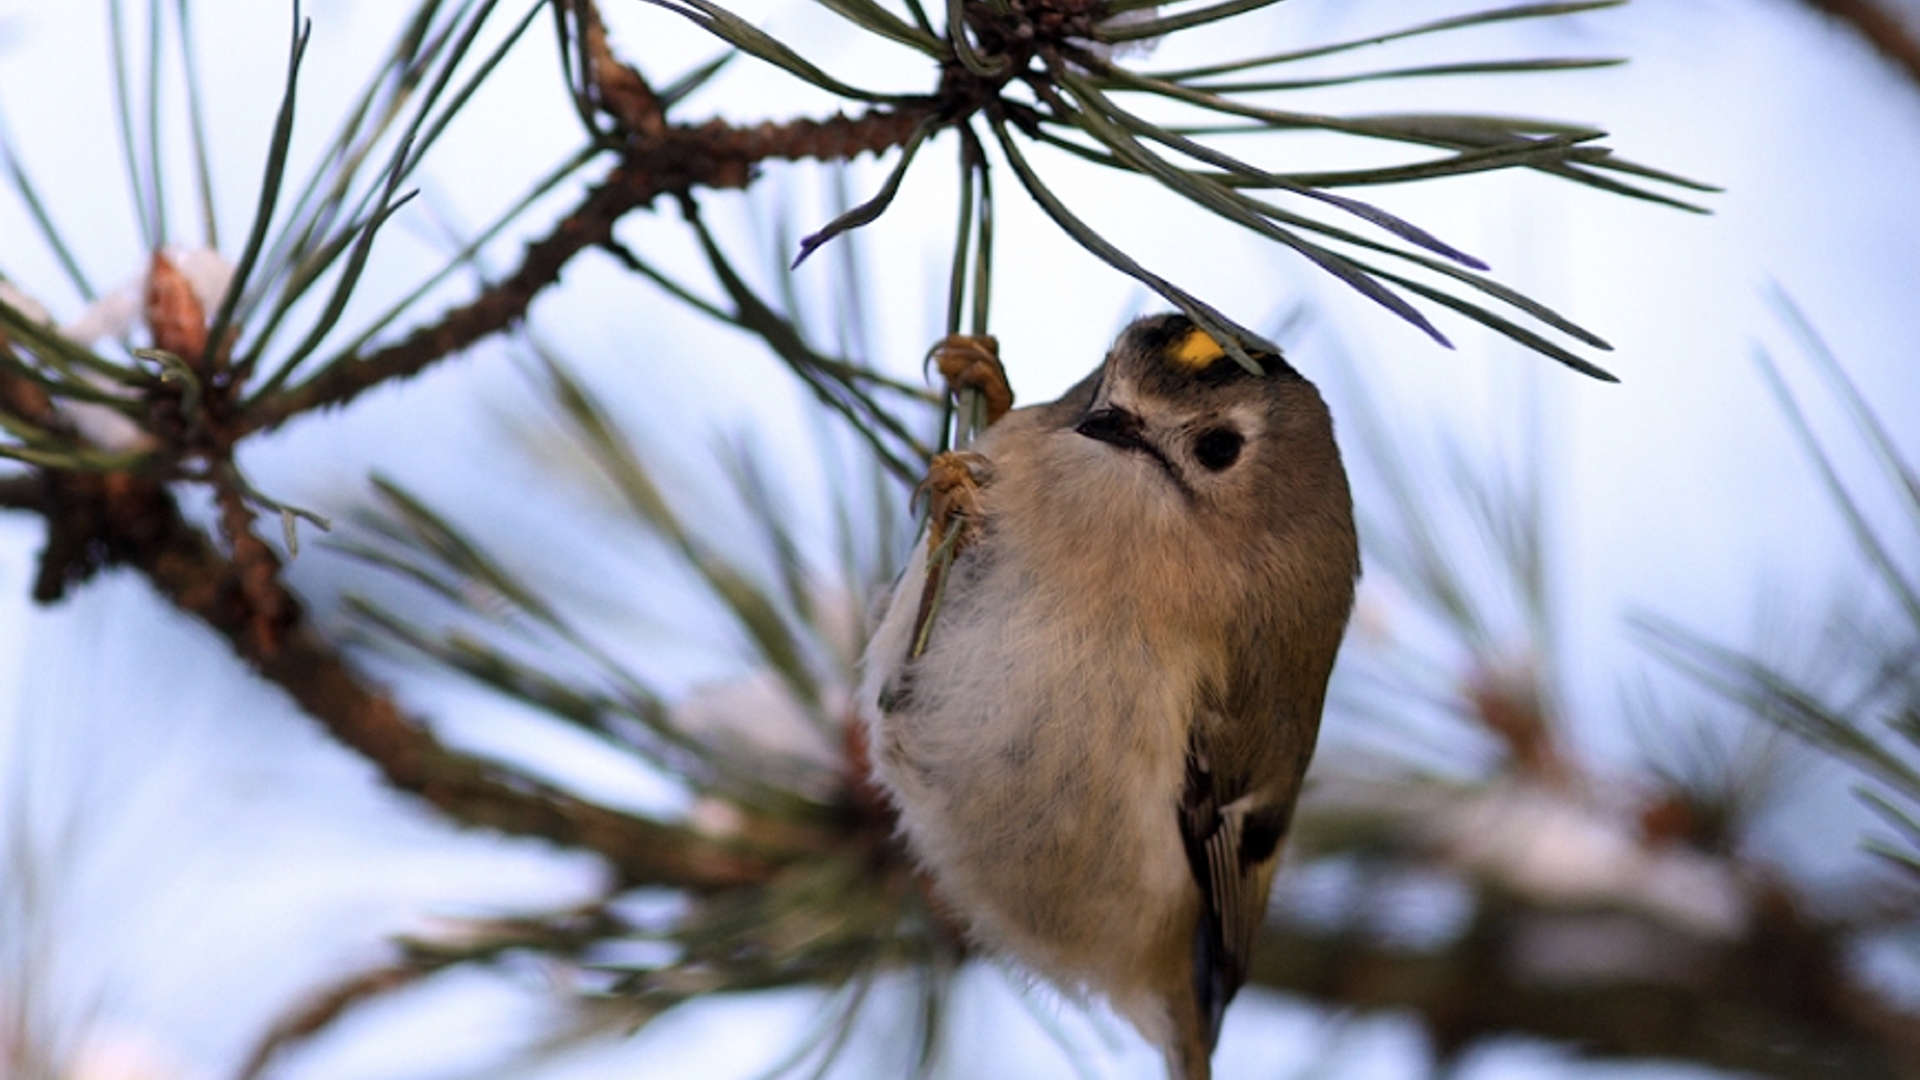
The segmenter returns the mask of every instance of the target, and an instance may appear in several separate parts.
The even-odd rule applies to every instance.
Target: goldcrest
[[[967,451],[937,458],[932,484],[959,521],[917,547],[868,646],[862,690],[876,776],[897,806],[906,841],[976,942],[1074,994],[1099,993],[1164,1051],[1173,1078],[1207,1080],[1224,1009],[1247,977],[1249,957],[1318,730],[1329,675],[1350,613],[1359,560],[1349,492],[1327,408],[1313,386],[1276,354],[1255,355],[1264,373],[1249,372],[1183,315],[1159,315],[1129,325],[1098,369],[1055,402],[1008,412]]]

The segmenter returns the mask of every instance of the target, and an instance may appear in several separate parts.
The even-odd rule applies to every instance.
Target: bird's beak
[[[1106,407],[1090,411],[1075,429],[1077,434],[1127,450],[1145,451],[1152,449],[1143,434],[1144,426],[1138,415],[1122,408]]]

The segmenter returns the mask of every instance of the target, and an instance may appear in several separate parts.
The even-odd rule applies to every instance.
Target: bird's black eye
[[[1193,445],[1194,457],[1201,466],[1212,472],[1220,472],[1232,466],[1240,456],[1244,443],[1244,436],[1232,428],[1222,427],[1209,429],[1200,433]]]

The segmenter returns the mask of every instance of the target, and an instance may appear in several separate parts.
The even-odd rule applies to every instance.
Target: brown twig
[[[466,940],[445,941],[402,939],[403,957],[395,962],[349,975],[307,996],[298,1006],[283,1015],[256,1045],[235,1080],[255,1080],[281,1055],[321,1032],[353,1008],[407,988],[446,969],[491,960],[511,951],[531,950],[545,955],[571,955],[621,931],[621,924],[598,903],[586,907],[540,918],[479,920],[457,924],[453,929]]]
[[[612,52],[598,7],[592,0],[564,0],[561,8],[573,14],[577,23],[576,35],[595,106],[610,117],[629,135],[657,139],[668,132],[668,122],[660,100],[637,68],[618,59]]]
[[[286,1050],[315,1036],[357,1005],[398,991],[416,983],[432,972],[405,964],[395,964],[357,973],[327,988],[278,1021],[256,1045],[236,1076],[238,1080],[255,1080]]]

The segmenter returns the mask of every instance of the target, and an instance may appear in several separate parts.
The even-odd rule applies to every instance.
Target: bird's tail
[[[1176,995],[1173,1007],[1169,1009],[1172,1032],[1163,1045],[1168,1080],[1211,1080],[1211,1059],[1215,1028],[1210,1019],[1201,1015],[1198,1002],[1191,994]]]

